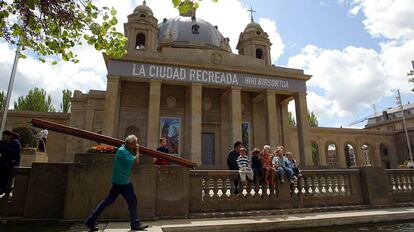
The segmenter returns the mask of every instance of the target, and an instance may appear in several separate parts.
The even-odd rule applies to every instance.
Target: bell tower
[[[127,47],[128,52],[133,51],[156,52],[157,48],[157,44],[158,30],[157,24],[158,20],[154,17],[151,9],[146,5],[146,1],[144,0],[142,5],[137,6],[132,14],[128,15],[128,22],[124,24],[124,35],[128,38]]]
[[[239,39],[238,43],[236,47],[240,55],[242,55],[254,58],[264,60],[265,65],[271,65],[271,58],[270,51],[271,43],[268,34],[264,32],[262,28],[259,24],[254,22],[253,14],[253,10],[251,7],[250,11],[251,15],[251,21],[246,27],[242,33],[240,33]]]

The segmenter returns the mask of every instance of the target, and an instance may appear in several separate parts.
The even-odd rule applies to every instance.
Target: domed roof
[[[152,9],[146,5],[146,1],[144,1],[142,5],[137,6],[134,10],[134,13],[143,12],[141,11],[146,12],[149,13],[147,14],[153,15]]]
[[[165,46],[176,47],[192,47],[196,48],[219,49],[223,50],[230,51],[230,47],[225,44],[229,42],[222,35],[216,27],[212,25],[208,22],[204,20],[193,17],[188,17],[179,16],[169,19],[164,19],[164,21],[158,25],[159,29],[158,43],[161,47]]]
[[[252,28],[257,29],[262,29],[260,25],[261,24],[256,23],[252,21],[253,22],[251,22],[245,27],[245,31]]]

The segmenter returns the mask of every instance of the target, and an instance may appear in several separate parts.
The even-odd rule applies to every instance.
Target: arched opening
[[[391,167],[390,159],[389,150],[387,146],[388,145],[382,144],[380,144],[381,159],[383,167],[387,168],[385,169],[390,169]]]
[[[347,166],[347,168],[354,167],[356,166],[356,158],[354,146],[353,146],[350,144],[345,144],[344,151],[345,149],[345,155]]]
[[[363,161],[363,166],[371,166],[371,157],[373,157],[372,152],[372,148],[367,144],[363,144],[361,147],[362,151]]]
[[[328,143],[326,150],[327,148],[327,153],[328,165],[332,167],[336,167],[338,166],[337,159],[337,146],[335,144],[331,143],[329,145]]]
[[[138,50],[145,50],[146,38],[144,34],[143,33],[139,33],[138,35],[137,33],[136,39],[136,43],[135,48]]]
[[[129,135],[133,134],[138,138],[138,142],[140,142],[140,129],[138,127],[134,126],[129,126],[125,129],[124,138],[128,136]]]
[[[259,59],[263,59],[263,50],[259,48],[257,48],[256,51],[256,58]]]
[[[314,166],[318,166],[320,165],[319,160],[319,148],[317,143],[313,141],[312,140],[311,145],[312,158],[313,164]]]

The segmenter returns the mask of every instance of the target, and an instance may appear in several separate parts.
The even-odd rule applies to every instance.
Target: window
[[[146,39],[144,34],[143,33],[139,33],[136,37],[136,44],[135,48],[138,50],[145,50],[145,45]]]
[[[258,48],[257,50],[256,48],[256,58],[259,59],[263,59],[263,53],[262,49]]]

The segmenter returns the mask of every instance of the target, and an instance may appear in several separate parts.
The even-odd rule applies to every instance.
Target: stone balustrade
[[[205,213],[223,212],[228,213],[240,211],[266,210],[354,205],[364,205],[381,206],[414,201],[414,170],[388,170],[378,167],[367,167],[355,169],[302,170],[303,177],[291,183],[277,181],[275,187],[263,186],[249,182],[240,184],[238,171],[218,170],[191,170],[176,166],[161,166],[143,165],[132,172],[131,180],[134,184],[136,193],[138,197],[138,210],[140,218],[155,220],[159,218],[184,218]],[[11,195],[0,199],[0,217],[18,217],[28,219],[49,219],[82,220],[93,210],[106,195],[110,188],[113,155],[88,154],[79,156],[76,163],[34,163],[33,168],[18,168],[14,180],[14,189]],[[118,199],[111,208],[102,215],[101,219],[111,219],[128,220],[127,206],[122,199]]]
[[[358,169],[352,170],[321,170],[303,171],[303,176],[292,183],[277,181],[275,187],[256,184],[251,182],[240,183],[238,171],[222,171],[200,170],[190,171],[190,212],[203,212],[245,210],[272,209],[318,206],[342,205],[357,204],[362,203],[362,198],[360,184],[360,173]]]
[[[395,202],[401,202],[414,201],[414,170],[406,169],[389,169],[391,170],[386,170],[387,176],[388,174],[389,187],[389,191],[391,196]]]

